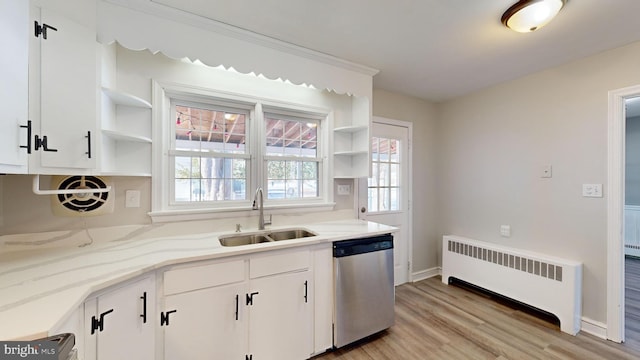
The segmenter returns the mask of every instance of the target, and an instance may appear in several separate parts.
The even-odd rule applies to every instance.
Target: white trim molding
[[[607,339],[607,328],[606,324],[590,319],[591,318],[582,317],[581,322],[581,332],[587,333],[602,339]]]
[[[442,268],[438,266],[439,267],[435,267],[428,269],[419,271],[411,273],[411,282],[416,282],[440,275],[441,275],[442,271]]]
[[[625,109],[624,102],[626,98],[640,95],[640,85],[624,88],[610,91],[608,95],[608,176],[607,192],[609,195],[607,201],[607,313],[606,338],[615,342],[624,342],[625,315],[624,296],[624,252],[623,229],[625,149]]]
[[[373,77],[379,70],[351,62],[215,21],[202,16],[193,14],[148,0],[109,0],[98,1],[97,38],[101,44],[110,44],[116,41],[127,49],[138,50],[147,49],[153,53],[161,52],[168,57],[175,59],[189,58],[213,67],[222,66],[226,69],[232,68],[240,73],[262,75],[270,79],[278,79],[287,80],[295,84],[310,84],[316,88],[332,90],[340,94],[350,94],[360,97],[372,98]],[[215,44],[215,46],[198,46],[198,44]],[[153,31],[137,31],[140,29],[153,29]]]

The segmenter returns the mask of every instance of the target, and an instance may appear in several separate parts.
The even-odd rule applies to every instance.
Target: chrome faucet
[[[258,187],[255,193],[253,203],[252,210],[259,210],[258,229],[260,230],[264,230],[266,225],[272,225],[272,217],[270,214],[268,222],[264,220],[264,208],[263,189],[260,187]],[[259,199],[259,204],[257,203]]]

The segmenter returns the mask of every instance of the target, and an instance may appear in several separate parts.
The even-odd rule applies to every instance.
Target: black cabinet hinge
[[[41,26],[38,22],[39,21],[35,21],[35,37],[40,37],[38,36],[42,35],[42,38],[46,40],[47,38],[47,30],[49,29],[54,31],[58,31],[57,28],[51,26],[43,23]]]
[[[169,326],[170,324],[169,325],[170,314],[175,313],[178,311],[176,310],[172,310],[165,312],[161,312],[161,318],[160,325],[163,326]]]
[[[250,294],[246,294],[246,305],[253,305],[253,296],[259,294],[259,292],[253,292]]]
[[[105,316],[110,313],[111,313],[115,310],[111,309],[107,311],[100,314],[98,319],[94,316],[92,316],[91,321],[91,332],[92,336],[98,329],[101,333],[104,329],[104,324]]]
[[[35,141],[34,150],[38,150],[42,147],[42,151],[51,152],[56,152],[59,150],[55,149],[52,149],[48,148],[47,140],[47,136],[44,136],[40,137],[39,135],[35,135]]]

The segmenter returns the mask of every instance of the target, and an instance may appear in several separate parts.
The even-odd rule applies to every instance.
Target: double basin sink
[[[315,236],[318,235],[304,228],[290,228],[292,229],[272,230],[266,230],[261,232],[241,234],[242,233],[237,233],[219,236],[219,240],[222,246],[228,247],[231,246],[239,246],[255,244],[298,239]]]

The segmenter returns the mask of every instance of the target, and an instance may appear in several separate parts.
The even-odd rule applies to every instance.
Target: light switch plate
[[[582,187],[582,196],[585,197],[594,197],[599,198],[603,197],[602,188],[602,184],[583,184]]]

